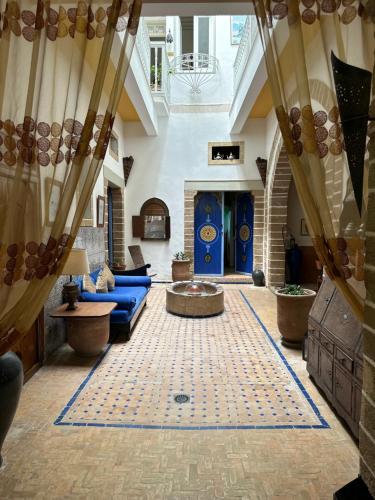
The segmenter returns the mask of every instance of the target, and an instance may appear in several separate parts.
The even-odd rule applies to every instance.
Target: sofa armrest
[[[116,274],[115,279],[115,284],[117,287],[136,286],[142,286],[148,288],[151,286],[151,278],[147,276],[117,276]]]
[[[131,311],[135,307],[136,303],[136,298],[125,294],[121,294],[112,292],[108,293],[98,293],[82,292],[80,295],[80,300],[86,302],[115,302],[118,304],[115,309],[122,310],[126,310]]]

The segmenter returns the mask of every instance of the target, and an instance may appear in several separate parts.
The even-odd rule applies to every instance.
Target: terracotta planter
[[[316,292],[308,289],[304,289],[305,295],[287,295],[282,293],[283,290],[276,291],[277,301],[277,318],[278,328],[282,337],[282,344],[288,347],[293,347],[300,348],[308,328],[308,316],[316,295]]]
[[[172,260],[172,279],[174,282],[177,281],[187,281],[191,280],[192,275],[191,273],[190,266],[191,262],[189,258],[185,260]]]

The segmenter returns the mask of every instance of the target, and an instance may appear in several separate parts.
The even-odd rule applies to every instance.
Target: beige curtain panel
[[[331,64],[331,51],[344,62],[372,71],[374,52],[374,25],[364,5],[357,0],[253,0],[264,50],[270,88],[278,122],[288,154],[290,164],[299,197],[316,251],[328,274],[348,300],[357,316],[362,320],[365,291],[364,282],[364,224],[366,216],[366,193],[368,161],[366,152],[363,201],[361,214],[357,207],[350,177]]]
[[[62,1],[23,0],[19,1],[0,1],[0,270],[0,355],[6,351],[31,327],[57,279],[75,239],[102,165],[133,48],[141,10],[141,0],[81,1]]]

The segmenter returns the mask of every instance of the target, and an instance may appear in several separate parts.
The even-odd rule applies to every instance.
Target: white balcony
[[[258,30],[256,18],[255,16],[247,16],[242,35],[241,40],[233,67],[234,85],[234,93],[236,93],[237,89],[242,77],[244,71],[249,61],[251,55],[255,40],[258,34]]]
[[[210,81],[214,77],[218,70],[219,62],[216,57],[202,53],[187,53],[173,59],[171,63],[171,73],[179,80],[189,87],[190,87],[192,94],[199,94],[201,91],[201,87]]]
[[[230,112],[230,127],[231,133],[241,133],[243,127],[257,98],[267,79],[267,75],[264,57],[264,53],[257,25],[256,17],[253,15],[247,17],[237,55],[233,67],[233,86],[234,92]]]

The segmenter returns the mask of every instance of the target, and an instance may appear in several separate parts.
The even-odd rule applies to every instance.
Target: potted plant
[[[182,251],[175,253],[172,263],[172,281],[187,281],[191,279],[191,273],[190,266],[191,262],[189,257]]]
[[[286,346],[300,348],[308,328],[308,316],[316,295],[315,291],[303,288],[299,285],[287,285],[286,287],[276,291],[277,301],[277,324],[282,337],[282,344]]]

